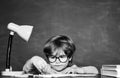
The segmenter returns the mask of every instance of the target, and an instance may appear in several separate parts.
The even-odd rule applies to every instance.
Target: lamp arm
[[[12,41],[14,36],[14,32],[12,30],[9,35],[8,42],[7,49],[6,62],[6,69],[10,69],[10,63],[11,53],[12,45]]]

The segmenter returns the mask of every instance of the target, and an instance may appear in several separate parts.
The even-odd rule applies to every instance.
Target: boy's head
[[[73,54],[75,51],[75,46],[71,38],[67,36],[63,35],[57,35],[59,36],[55,36],[49,39],[46,43],[44,48],[44,52],[48,59],[52,68],[58,71],[60,71],[67,67],[69,63],[72,59]]]

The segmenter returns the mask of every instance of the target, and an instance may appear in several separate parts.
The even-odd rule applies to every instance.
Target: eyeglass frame
[[[56,62],[57,58],[61,63],[63,63],[67,62],[68,58],[67,56],[65,55],[62,56],[66,56],[67,58],[65,62],[63,62],[60,60],[60,56],[58,57],[54,56],[53,57],[55,57],[55,61],[51,62],[49,59],[51,57],[53,56],[52,55],[47,57],[49,61],[51,63],[52,63]]]

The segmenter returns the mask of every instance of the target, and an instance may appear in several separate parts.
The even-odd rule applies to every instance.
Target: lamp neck
[[[10,61],[11,55],[12,43],[13,38],[14,34],[15,33],[11,31],[9,35],[8,42],[7,50],[6,61],[6,69],[10,69]]]

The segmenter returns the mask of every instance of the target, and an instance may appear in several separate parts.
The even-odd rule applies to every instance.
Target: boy
[[[30,60],[29,59],[26,63],[23,68],[23,70],[25,73],[40,74],[71,74],[69,73],[73,74],[86,73],[93,73],[98,74],[98,72],[97,68],[93,66],[79,67],[75,65],[72,65],[72,58],[75,51],[75,46],[71,38],[68,37],[64,35],[57,35],[59,36],[55,36],[49,39],[45,44],[44,50],[43,50],[47,58],[48,62],[48,63],[42,58],[38,56],[33,56]]]

